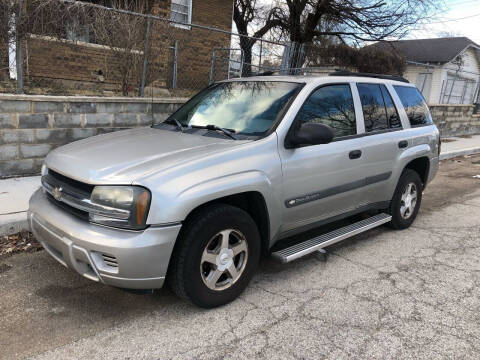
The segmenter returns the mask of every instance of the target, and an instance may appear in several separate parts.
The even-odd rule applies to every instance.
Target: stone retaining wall
[[[133,127],[148,126],[154,121],[161,121],[187,100],[182,98],[170,99],[124,98],[85,97],[32,96],[24,95],[0,95],[0,177],[38,174],[46,154],[54,148],[67,143],[95,135]],[[440,130],[442,137],[476,134],[480,134],[480,115],[473,115],[474,105],[430,105],[433,118]]]
[[[56,147],[74,141],[99,134],[135,127],[148,126],[154,121],[162,121],[185,101],[185,99],[110,98],[94,97],[69,97],[35,96],[0,95],[0,178],[12,176],[38,174],[46,154]]]
[[[429,105],[433,119],[440,131],[442,137],[446,137],[477,134],[480,134],[480,115],[474,115],[474,105],[446,105],[443,104],[439,105]]]

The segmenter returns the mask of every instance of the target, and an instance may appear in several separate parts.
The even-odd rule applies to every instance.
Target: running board
[[[273,258],[277,259],[283,263],[287,263],[306,255],[338,242],[374,228],[391,221],[391,215],[382,213],[363,220],[319,236],[294,245],[284,249],[272,253]]]

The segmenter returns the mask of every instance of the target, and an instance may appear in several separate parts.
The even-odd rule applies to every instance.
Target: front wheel
[[[172,257],[172,262],[169,272],[169,283],[174,292],[179,296],[201,307],[210,308],[225,304],[235,299],[246,287],[256,271],[260,256],[260,237],[255,223],[248,213],[238,208],[223,204],[214,204],[194,213],[185,224],[180,235]]]
[[[405,169],[402,174],[397,185],[394,195],[392,199],[389,211],[392,217],[390,224],[391,227],[395,229],[404,229],[410,227],[417,215],[421,204],[422,197],[423,185],[418,173],[410,169]]]

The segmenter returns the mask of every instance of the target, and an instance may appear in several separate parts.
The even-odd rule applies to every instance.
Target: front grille
[[[85,198],[89,198],[93,190],[94,185],[87,184],[67,177],[49,169],[46,176],[51,184],[55,186],[60,186],[64,188],[66,192],[76,194]]]
[[[61,208],[67,212],[83,220],[87,221],[89,220],[89,216],[88,212],[77,209],[67,204],[60,201],[55,200],[53,196],[47,192],[46,195],[47,195],[47,199],[55,205]]]
[[[48,187],[53,188],[62,188],[62,193],[79,200],[86,199],[90,199],[90,197],[94,187],[93,185],[83,183],[60,174],[50,169],[49,168],[48,174],[42,177],[42,183],[47,195],[48,200],[57,206],[69,213],[84,220],[88,221],[89,217],[88,212],[70,205],[63,201],[57,201],[48,190]]]

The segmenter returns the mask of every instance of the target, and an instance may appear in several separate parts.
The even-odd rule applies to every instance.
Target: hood
[[[242,144],[245,141],[238,141],[158,129],[152,128],[142,128],[116,132],[92,137],[57,148],[48,155],[46,161],[47,167],[67,176],[86,183],[105,184],[129,184],[137,179],[169,168],[190,161]]]

